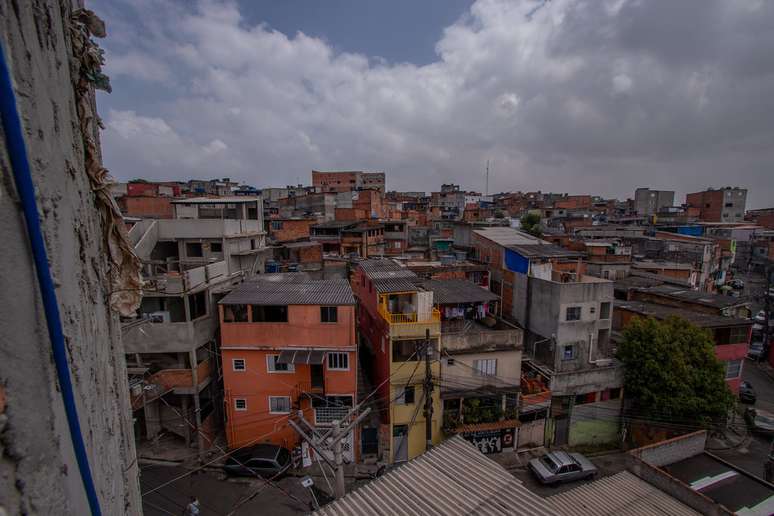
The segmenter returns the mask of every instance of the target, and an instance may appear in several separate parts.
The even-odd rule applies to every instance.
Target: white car
[[[759,323],[764,323],[766,319],[766,313],[763,309],[755,315],[754,320]]]

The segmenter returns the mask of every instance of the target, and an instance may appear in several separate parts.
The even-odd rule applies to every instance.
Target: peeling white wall
[[[44,233],[62,317],[80,419],[103,514],[141,514],[138,476],[130,417],[125,365],[118,320],[108,307],[108,265],[102,224],[84,169],[82,140],[78,129],[69,62],[69,34],[66,23],[73,5],[67,0],[0,0],[0,28],[23,122]],[[0,275],[0,387],[7,401],[0,409],[0,514],[88,514],[88,506],[78,473],[58,387],[32,259],[14,187],[3,134],[0,150],[0,239],[3,271]]]

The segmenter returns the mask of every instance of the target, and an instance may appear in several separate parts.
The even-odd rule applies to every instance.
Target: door
[[[324,379],[323,364],[310,364],[311,385],[312,389],[318,389],[324,392]]]
[[[555,436],[554,445],[559,446],[568,444],[569,436],[569,428],[570,418],[566,416],[555,418]]]
[[[393,445],[394,449],[393,458],[393,462],[404,462],[408,460],[408,425],[395,425],[393,428]]]
[[[361,428],[361,450],[363,455],[367,455],[371,454],[376,455],[378,454],[378,428]]]

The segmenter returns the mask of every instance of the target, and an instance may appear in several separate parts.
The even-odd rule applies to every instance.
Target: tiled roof
[[[627,471],[582,485],[562,493],[550,496],[546,499],[554,508],[554,514],[573,516],[581,514],[608,515],[619,515],[646,516],[660,514],[666,514],[678,516],[692,516],[700,514],[669,495]]]
[[[470,281],[462,279],[450,279],[446,280],[426,280],[418,283],[427,290],[433,290],[433,300],[435,304],[482,303],[497,300],[498,296],[492,292]]]
[[[428,514],[461,515],[477,514],[498,515],[525,515],[546,516],[556,514],[556,510],[546,501],[530,491],[518,480],[501,466],[481,453],[476,447],[458,436],[449,439],[426,453],[392,470],[385,475],[364,485],[314,513],[321,516],[356,515]]]
[[[219,304],[285,305],[355,305],[355,300],[349,282],[343,279],[317,280],[295,280],[293,275],[286,275],[278,280],[266,279],[257,279],[244,282],[238,286],[229,294],[221,300]]]

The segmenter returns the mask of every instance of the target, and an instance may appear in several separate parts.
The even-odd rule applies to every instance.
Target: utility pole
[[[333,424],[334,454],[334,461],[336,465],[335,478],[335,496],[337,500],[345,496],[345,484],[342,453],[342,445],[340,437],[341,432],[340,421],[335,419],[332,423]]]
[[[771,261],[767,259],[764,268],[765,277],[764,308],[765,315],[764,322],[764,327],[763,336],[764,334],[763,348],[764,352],[763,357],[767,358],[770,352],[769,348],[770,342],[770,320],[771,316],[770,312],[771,272],[771,266],[770,268]]]
[[[426,451],[432,449],[432,421],[433,411],[432,398],[433,384],[430,363],[432,352],[430,336],[430,330],[426,328],[425,349],[425,378],[424,382],[425,398],[425,405],[424,412],[426,432]]]
[[[308,429],[309,433],[303,429],[292,419],[288,420],[289,425],[305,440],[316,453],[320,457],[335,471],[335,478],[334,493],[337,500],[345,495],[342,441],[370,412],[370,408],[365,409],[360,415],[350,422],[342,426],[342,424],[359,410],[359,404],[350,410],[342,420],[333,420],[332,428],[319,437],[315,437],[312,432],[314,428],[303,416],[303,411],[299,410],[297,416],[298,421]],[[332,465],[325,452],[333,454],[334,461]]]
[[[489,175],[489,160],[487,160],[486,167],[486,175],[485,192],[485,196],[488,196]]]

